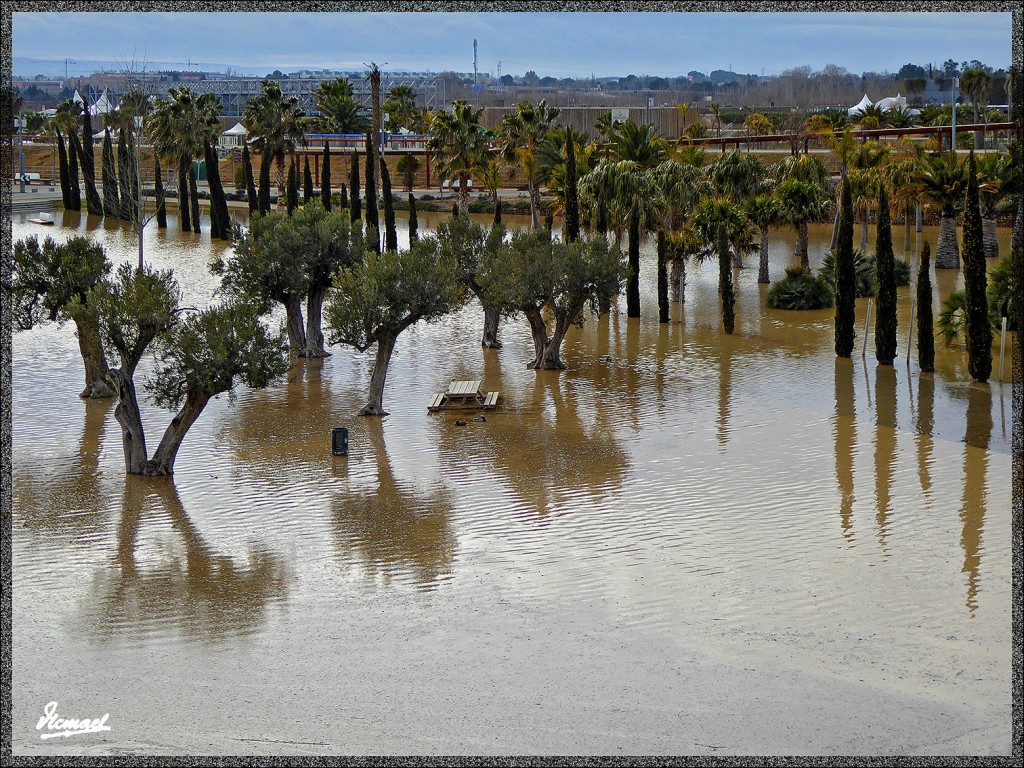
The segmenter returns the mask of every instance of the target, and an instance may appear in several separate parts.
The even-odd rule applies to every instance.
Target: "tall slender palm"
[[[693,166],[685,165],[668,158],[653,169],[652,174],[656,189],[662,201],[662,216],[658,226],[658,260],[659,322],[669,322],[668,287],[670,282],[675,282],[675,295],[678,301],[682,294],[682,283],[687,255],[684,245],[678,237],[673,239],[682,229],[693,210],[700,195],[702,175],[700,169]],[[670,281],[667,272],[671,261],[674,280]]]
[[[808,223],[821,218],[827,213],[832,201],[822,188],[816,184],[796,179],[790,179],[780,183],[775,193],[779,201],[784,219],[794,227],[797,236],[794,256],[805,269],[809,269],[808,240]]]
[[[960,267],[959,244],[957,238],[956,216],[958,208],[962,207],[966,186],[967,176],[964,164],[958,161],[952,152],[925,156],[922,169],[917,177],[923,197],[940,208],[940,230],[935,253],[935,268],[949,268],[956,269]]]
[[[243,114],[243,124],[249,135],[250,143],[262,152],[262,162],[274,161],[277,171],[279,201],[284,201],[285,177],[285,155],[294,153],[297,147],[305,144],[305,113],[299,108],[297,97],[285,97],[278,81],[264,80],[261,84],[261,93],[249,100]]]
[[[723,324],[727,333],[731,334],[734,329],[734,307],[735,299],[733,287],[730,249],[743,246],[749,239],[751,224],[739,207],[723,196],[703,198],[698,204],[692,218],[693,228],[705,245],[706,249],[705,254],[717,254],[719,261],[719,289],[722,301]]]
[[[627,316],[640,317],[639,275],[640,261],[640,242],[645,233],[657,230],[662,213],[663,203],[658,193],[653,173],[634,160],[600,161],[595,169],[581,178],[579,186],[581,204],[590,207],[592,219],[607,215],[608,223],[616,227],[625,228],[628,234],[628,256],[630,271],[626,286],[627,304]]]
[[[540,201],[539,178],[539,149],[550,131],[554,129],[556,119],[560,113],[559,109],[547,106],[543,99],[536,104],[524,101],[517,104],[514,112],[504,117],[501,122],[502,151],[508,161],[517,159],[527,176],[531,207],[531,221],[534,229],[540,229],[539,207]]]
[[[999,258],[999,248],[996,236],[996,212],[999,205],[1007,196],[1019,194],[1021,185],[1019,171],[1009,154],[982,154],[977,160],[977,168],[982,221],[984,252],[986,258]]]
[[[960,78],[960,89],[968,97],[973,109],[973,117],[976,125],[979,120],[979,107],[983,113],[983,108],[987,103],[992,84],[992,76],[986,69],[975,67],[964,71]],[[982,148],[983,135],[975,132],[975,148]]]
[[[480,120],[483,109],[474,110],[466,101],[456,100],[449,111],[439,110],[431,114],[429,130],[431,135],[427,145],[439,173],[448,178],[457,178],[460,183],[460,210],[467,213],[469,200],[468,181],[471,173],[486,157],[489,150],[485,132]]]
[[[904,220],[904,252],[908,251],[911,247],[912,214],[920,200],[921,192],[917,179],[920,169],[920,162],[912,153],[901,158],[896,159],[885,167],[884,172],[891,202],[894,208],[903,212]]]
[[[762,193],[743,201],[742,207],[749,220],[758,227],[760,234],[759,262],[758,283],[765,284],[770,283],[769,270],[769,229],[783,221],[781,206],[777,198],[770,193]]]

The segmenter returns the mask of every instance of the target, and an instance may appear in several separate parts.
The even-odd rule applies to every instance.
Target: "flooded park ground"
[[[72,327],[40,327],[13,338],[13,740],[17,754],[1009,754],[1011,734],[1011,394],[1008,357],[1003,384],[970,385],[964,350],[938,347],[933,377],[906,363],[910,292],[899,288],[899,356],[891,369],[875,366],[872,338],[860,358],[867,300],[858,300],[855,359],[835,360],[832,311],[769,311],[753,258],[737,274],[736,334],[720,332],[716,263],[688,267],[685,304],[672,306],[672,324],[658,324],[653,243],[644,250],[641,320],[625,318],[625,304],[569,333],[563,348],[564,372],[526,370],[533,346],[525,320],[502,321],[500,350],[480,349],[483,314],[476,302],[441,323],[416,325],[399,339],[385,391],[383,420],[353,416],[365,400],[373,356],[338,347],[328,359],[296,364],[286,384],[212,401],[184,442],[172,480],[126,476],[112,401],[80,401],[81,364]],[[186,306],[209,304],[218,282],[207,267],[229,245],[175,229],[146,229],[148,263],[176,271]],[[38,227],[14,215],[14,238],[88,232],[103,242],[113,263],[135,260],[136,244],[121,224],[57,213],[57,227]],[[456,413],[427,414],[427,402],[453,379],[480,379],[503,400],[483,421],[456,426]],[[109,717],[110,731],[42,742],[34,726],[51,700],[69,717]],[[793,234],[779,230],[770,241],[773,280],[791,260]],[[818,267],[829,243],[830,226],[811,227],[811,267]],[[172,415],[143,400],[145,428],[159,435]],[[934,304],[963,282],[959,273],[936,272]],[[330,428],[350,428],[349,456],[330,455]],[[420,231],[437,226],[442,214],[420,214]],[[921,240],[905,255],[915,276]]]

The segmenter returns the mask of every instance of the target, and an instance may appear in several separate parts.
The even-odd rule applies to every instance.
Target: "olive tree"
[[[40,323],[71,320],[75,323],[79,346],[85,370],[85,387],[79,396],[83,398],[114,397],[115,391],[107,381],[108,368],[92,299],[93,289],[109,274],[111,266],[102,247],[87,237],[74,237],[60,244],[47,237],[40,246],[37,236],[15,242],[13,249],[12,279],[10,295],[13,327],[26,330]]]
[[[366,405],[359,411],[359,415],[384,416],[383,393],[390,360],[397,340],[402,332],[420,320],[434,321],[454,311],[464,304],[467,294],[459,276],[456,256],[435,238],[419,238],[407,251],[385,251],[379,253],[367,247],[363,260],[341,269],[334,283],[335,289],[329,296],[326,308],[331,344],[346,344],[363,353],[376,343],[377,348]]]
[[[490,296],[507,314],[524,313],[530,326],[536,353],[527,367],[540,370],[566,368],[560,357],[561,345],[568,330],[574,325],[582,326],[585,319],[584,310],[588,303],[596,313],[601,302],[620,292],[629,270],[621,252],[601,236],[569,243],[552,241],[545,230],[516,230],[508,243],[494,249],[485,270],[488,275]]]
[[[467,215],[459,215],[443,222],[437,227],[436,236],[445,250],[456,257],[460,279],[479,300],[484,311],[484,328],[480,346],[486,348],[502,348],[498,336],[501,308],[491,297],[488,290],[490,277],[484,267],[488,260],[488,251],[503,241],[505,230],[500,224],[492,227],[489,232],[480,225],[472,222]]]
[[[265,309],[275,302],[283,305],[286,313],[286,326],[292,357],[323,357],[322,308],[324,297],[338,268],[361,258],[363,247],[360,227],[352,228],[347,211],[326,212],[319,200],[313,199],[308,206],[298,209],[290,216],[277,211],[251,217],[249,228],[235,234],[234,253],[227,261],[219,260],[210,269],[223,276],[224,289],[235,295],[259,302]],[[304,324],[301,303],[305,297],[307,304],[307,317]]]
[[[232,391],[236,378],[252,388],[264,387],[286,371],[288,363],[283,339],[270,336],[259,319],[259,308],[238,302],[222,304],[185,316],[186,309],[179,306],[180,292],[173,273],[123,264],[112,279],[98,285],[95,295],[96,310],[105,346],[115,354],[119,367],[109,369],[108,378],[116,388],[118,400],[114,416],[121,427],[126,473],[141,475],[170,475],[182,441],[211,398]],[[148,454],[135,379],[136,368],[148,350],[157,354],[156,372],[143,383],[158,406],[178,408],[151,459]]]

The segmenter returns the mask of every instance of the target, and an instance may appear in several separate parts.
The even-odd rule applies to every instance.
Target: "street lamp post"
[[[19,169],[20,193],[25,194],[25,171],[23,145],[24,123],[23,113],[19,111],[18,127],[19,139]]]

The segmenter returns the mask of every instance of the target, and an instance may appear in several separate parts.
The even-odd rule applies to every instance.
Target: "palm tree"
[[[974,122],[979,123],[979,107],[983,107],[988,101],[988,97],[991,90],[992,78],[990,72],[983,68],[975,67],[964,71],[960,79],[960,89],[968,98],[972,105]],[[983,144],[983,135],[975,134],[975,148],[981,148]]]
[[[285,155],[294,153],[297,147],[305,144],[305,114],[298,106],[298,97],[285,97],[278,82],[273,80],[264,80],[261,84],[261,93],[249,100],[244,110],[242,123],[248,132],[250,143],[262,153],[261,163],[268,163],[273,160],[277,168],[279,203],[284,200],[285,178]]]
[[[463,213],[468,212],[468,182],[470,175],[486,157],[489,150],[485,132],[480,120],[483,109],[474,110],[466,101],[456,100],[450,111],[440,110],[431,114],[427,147],[437,167],[439,173],[448,178],[457,178],[460,183],[460,209]]]
[[[757,226],[760,232],[760,250],[758,283],[769,284],[769,229],[782,221],[782,208],[777,198],[769,193],[763,193],[747,199],[742,203],[743,211],[751,222]]]
[[[727,334],[733,334],[735,317],[734,308],[735,299],[733,287],[730,249],[749,240],[750,223],[739,207],[723,196],[703,198],[698,204],[692,218],[693,227],[705,246],[705,257],[713,253],[717,254],[719,261],[719,289],[722,300],[723,324]]]
[[[809,270],[808,241],[808,223],[821,218],[826,214],[832,202],[830,198],[819,185],[796,179],[790,179],[780,183],[775,193],[780,203],[782,217],[796,229],[797,238],[794,256],[805,270]]]
[[[890,192],[890,198],[894,207],[903,212],[904,220],[904,253],[911,248],[911,222],[912,212],[916,207],[920,199],[920,188],[917,182],[917,177],[920,170],[920,161],[912,153],[889,164],[884,170],[887,185]]]
[[[396,133],[403,128],[415,131],[421,119],[421,114],[416,105],[416,93],[412,86],[406,85],[398,85],[391,88],[388,93],[388,97],[384,103],[383,110],[389,115],[387,129],[391,133]]]
[[[1019,171],[1008,154],[982,154],[977,160],[977,168],[981,209],[984,252],[986,258],[999,258],[999,249],[996,233],[996,212],[1000,202],[1009,195],[1020,194],[1020,184]]]
[[[200,226],[197,187],[193,159],[206,157],[206,145],[215,142],[219,128],[220,102],[214,94],[203,94],[197,98],[189,88],[170,88],[168,101],[157,99],[153,112],[146,118],[146,130],[150,140],[161,157],[177,160],[179,181],[179,213],[182,230],[192,229],[196,232],[200,232]]]
[[[681,252],[679,241],[673,242],[672,236],[682,228],[693,209],[699,193],[701,174],[700,169],[669,159],[661,163],[651,171],[656,189],[660,197],[662,217],[658,227],[658,279],[659,321],[665,323],[669,322],[668,275],[668,262],[672,260],[677,286],[676,296],[682,295],[681,277],[686,256]]]
[[[538,177],[540,168],[538,156],[540,146],[555,125],[555,120],[560,113],[559,109],[548,106],[543,99],[536,104],[524,101],[517,104],[514,112],[504,117],[501,122],[502,152],[508,162],[518,160],[527,177],[531,208],[531,221],[534,229],[540,229],[539,209],[540,199],[539,181]]]
[[[962,206],[967,180],[965,168],[962,162],[958,162],[953,153],[942,153],[926,156],[921,170],[916,177],[923,197],[939,207],[941,211],[939,236],[935,252],[935,267],[956,269],[960,267],[960,261],[956,219],[957,209]]]
[[[371,129],[371,124],[364,108],[355,101],[353,88],[347,79],[338,78],[333,81],[325,81],[319,84],[313,93],[315,109],[320,113],[317,121],[321,130],[329,133],[350,134],[364,134]]]

